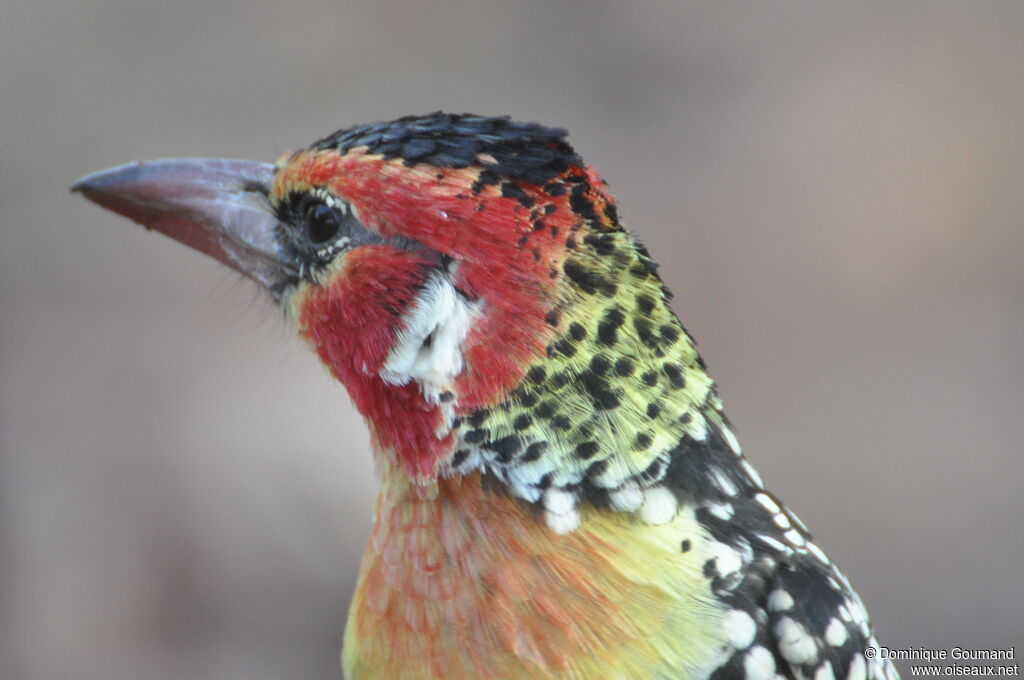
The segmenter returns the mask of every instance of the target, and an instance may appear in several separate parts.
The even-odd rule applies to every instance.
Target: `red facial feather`
[[[405,463],[410,474],[416,477],[432,476],[439,459],[450,447],[446,439],[439,440],[436,433],[442,423],[440,411],[426,402],[415,383],[398,386],[385,383],[379,373],[394,342],[402,314],[415,300],[418,286],[423,284],[426,258],[391,246],[365,246],[347,255],[339,273],[326,285],[306,288],[298,302],[300,332],[313,346],[337,379],[345,385],[358,409],[370,422],[373,433],[384,449],[394,451]]]
[[[449,169],[413,165],[353,150],[342,156],[334,152],[304,152],[292,158],[275,180],[275,191],[283,193],[285,187],[326,186],[353,207],[363,225],[383,236],[401,235],[457,260],[454,283],[467,297],[484,300],[483,309],[463,345],[465,367],[455,383],[459,414],[495,402],[520,382],[529,364],[544,352],[553,330],[544,318],[557,303],[557,281],[564,259],[565,239],[580,228],[579,217],[572,212],[567,195],[551,196],[535,185],[515,184],[525,198],[503,195],[501,183],[475,187],[479,168]],[[333,279],[301,301],[303,327],[337,377],[345,383],[362,413],[372,421],[382,444],[393,449],[417,477],[432,476],[451,443],[434,435],[442,421],[438,410],[427,405],[414,384],[396,388],[376,377],[394,339],[393,317],[383,312],[383,305],[405,308],[414,298],[424,262],[413,253],[396,251],[383,258],[377,249],[359,248],[346,255],[344,266]],[[354,347],[357,340],[373,346]]]

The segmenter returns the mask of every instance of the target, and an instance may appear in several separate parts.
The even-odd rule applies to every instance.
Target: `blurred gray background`
[[[676,309],[702,345],[748,455],[772,487],[804,518],[861,591],[884,642],[893,647],[1007,646],[1023,654],[1024,392],[1024,4],[1017,2],[705,3],[665,2],[209,2],[40,0],[6,5],[0,32],[0,679],[9,680],[144,678],[339,678],[338,649],[375,488],[365,429],[347,400],[254,286],[216,264],[67,193],[80,174],[136,159],[199,155],[267,160],[348,125],[437,109],[502,114],[569,127],[574,145],[609,180],[627,224],[650,246],[677,298]]]

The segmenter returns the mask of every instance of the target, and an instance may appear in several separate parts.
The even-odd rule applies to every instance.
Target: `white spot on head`
[[[791,618],[783,617],[775,624],[774,631],[778,641],[780,654],[791,664],[797,664],[804,665],[809,664],[816,660],[818,653],[814,639],[801,625]]]
[[[795,529],[791,529],[785,532],[784,537],[789,542],[793,545],[797,547],[803,547],[804,543],[803,536]]]
[[[732,518],[734,514],[734,506],[730,503],[725,503],[721,504],[717,503],[710,503],[705,506],[711,514],[722,520],[728,520]]]
[[[516,496],[531,502],[536,502],[540,499],[544,489],[541,488],[541,482],[546,474],[551,473],[554,463],[550,460],[540,459],[536,461],[512,466],[494,465],[488,467],[496,473],[500,470],[505,471],[509,487]]]
[[[729,427],[723,425],[721,428],[722,433],[727,443],[734,454],[740,455],[742,452],[739,442]]]
[[[744,565],[749,565],[754,559],[754,553],[752,545],[745,539],[741,538],[736,540],[735,548],[740,556],[741,560]]]
[[[577,500],[576,495],[562,489],[556,488],[550,488],[543,493],[543,503],[546,510],[557,515],[563,515],[569,513],[574,510]]]
[[[612,508],[616,510],[629,512],[638,510],[644,502],[644,492],[638,487],[634,485],[624,485],[624,486],[609,493],[609,498]]]
[[[809,552],[821,562],[826,565],[831,563],[831,562],[827,555],[813,542],[808,541],[806,546]]]
[[[856,654],[851,662],[848,673],[847,680],[866,680],[866,665],[865,660],[862,654]]]
[[[779,513],[775,515],[774,514],[773,519],[774,523],[779,527],[783,529],[790,529],[791,527],[789,520],[784,513]]]
[[[585,468],[571,468],[567,469],[563,468],[558,468],[554,473],[553,484],[557,487],[565,487],[577,484],[582,480],[585,473]]]
[[[709,546],[709,552],[715,560],[715,564],[718,572],[723,577],[737,571],[742,568],[743,564],[741,557],[734,549],[726,544],[716,541],[712,541]]]
[[[807,526],[796,514],[792,512],[787,509],[786,511],[789,516],[790,520],[796,525],[805,533],[810,533]]]
[[[769,595],[767,602],[768,609],[773,612],[779,612],[788,611],[794,606],[794,601],[791,595],[785,589],[778,588]]]
[[[723,621],[723,626],[728,637],[728,643],[737,650],[745,649],[753,643],[757,630],[755,621],[747,612],[737,609],[733,609],[726,614]]]
[[[639,512],[641,519],[650,524],[660,525],[670,522],[676,516],[678,509],[678,503],[673,493],[665,487],[657,486],[643,490],[644,500]]]
[[[766,493],[762,492],[755,495],[755,500],[770,513],[774,515],[781,511],[780,506]]]
[[[710,475],[712,480],[715,484],[726,496],[733,497],[737,496],[739,491],[733,481],[721,470],[716,468],[711,471]]]
[[[578,512],[573,510],[564,514],[556,514],[549,511],[545,511],[545,517],[546,523],[551,530],[558,534],[563,535],[574,531],[580,525],[580,517]]]
[[[470,303],[457,292],[447,275],[436,272],[424,285],[416,301],[404,315],[401,328],[380,373],[381,379],[391,384],[402,385],[416,379],[427,398],[437,403],[441,394],[448,390],[453,380],[464,369],[461,345],[471,326],[472,316],[479,306]]]
[[[758,645],[751,648],[746,654],[744,660],[744,669],[746,680],[771,680],[775,675],[776,667],[774,658],[770,651],[761,645]]]
[[[852,599],[849,599],[847,603],[849,610],[854,622],[866,628],[866,625],[868,621],[868,615],[862,603],[855,594]]]
[[[846,627],[838,618],[832,617],[825,631],[825,638],[829,645],[836,647],[841,647],[848,640],[848,633]]]
[[[760,541],[776,550],[776,551],[784,553],[791,553],[792,549],[788,546],[775,538],[765,534],[757,534],[756,536]]]
[[[705,441],[708,435],[707,426],[703,417],[698,413],[691,413],[692,419],[690,426],[687,429],[687,433],[694,441]]]
[[[535,486],[525,485],[512,487],[517,497],[521,498],[531,503],[535,503],[541,500],[542,494],[541,489]]]
[[[831,663],[826,659],[817,669],[814,675],[814,680],[835,680],[835,679]]]
[[[746,459],[740,459],[741,466],[755,486],[758,488],[763,488],[764,484],[760,475]]]

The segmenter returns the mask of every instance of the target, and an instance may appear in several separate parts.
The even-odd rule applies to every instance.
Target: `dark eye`
[[[324,243],[337,235],[342,223],[342,216],[338,210],[320,202],[315,202],[306,209],[305,218],[307,233],[311,241],[316,244]]]

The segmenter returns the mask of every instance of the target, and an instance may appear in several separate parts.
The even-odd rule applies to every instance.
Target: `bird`
[[[566,130],[502,117],[437,112],[341,129],[270,164],[239,160],[186,158],[132,163],[82,177],[71,188],[93,202],[211,256],[260,284],[347,394],[368,425],[379,482],[371,532],[345,628],[341,670],[349,680],[499,679],[897,680],[897,670],[883,657],[860,597],[800,521],[766,486],[741,449],[705,363],[671,305],[671,296],[649,251],[624,227],[606,181],[568,143]]]

